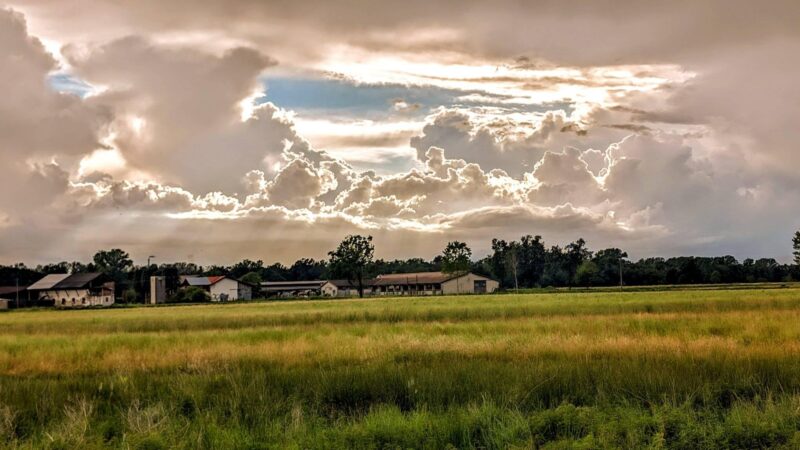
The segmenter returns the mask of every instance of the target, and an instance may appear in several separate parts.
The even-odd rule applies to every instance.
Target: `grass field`
[[[0,433],[3,447],[36,448],[566,448],[800,448],[800,288],[779,289],[689,290],[662,292],[604,292],[290,302],[74,311],[17,311],[0,314]]]

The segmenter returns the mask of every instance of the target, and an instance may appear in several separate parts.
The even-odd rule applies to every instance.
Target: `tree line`
[[[177,290],[180,275],[227,276],[255,284],[265,281],[302,281],[322,279],[348,279],[361,293],[366,279],[381,274],[439,271],[450,272],[470,271],[499,280],[502,289],[522,289],[556,287],[589,287],[593,286],[742,283],[800,281],[800,230],[792,238],[793,264],[782,264],[771,258],[737,260],[734,256],[704,257],[686,256],[666,258],[652,257],[631,261],[623,250],[614,247],[592,251],[583,238],[562,246],[547,246],[541,236],[527,235],[512,241],[492,239],[490,255],[475,261],[466,242],[450,241],[441,254],[430,260],[419,258],[386,260],[374,258],[374,247],[371,236],[347,236],[325,261],[304,257],[287,266],[281,263],[266,264],[261,260],[246,259],[229,266],[213,265],[203,266],[188,262],[135,265],[127,252],[117,249],[98,251],[90,262],[61,262],[28,267],[22,263],[10,266],[0,266],[0,286],[30,285],[46,274],[65,273],[103,272],[116,282],[118,297],[127,302],[143,301],[148,290],[150,275],[166,276],[168,290]]]

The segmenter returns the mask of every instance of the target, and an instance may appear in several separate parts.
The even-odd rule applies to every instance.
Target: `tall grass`
[[[550,294],[234,304],[189,307],[70,311],[16,311],[0,315],[0,444],[12,448],[505,448],[800,448],[800,289],[762,290]]]

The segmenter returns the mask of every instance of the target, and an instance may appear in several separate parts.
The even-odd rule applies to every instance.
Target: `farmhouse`
[[[394,274],[380,275],[371,282],[373,295],[415,295],[468,294],[481,294],[494,292],[499,286],[499,282],[486,277],[469,272],[460,274],[448,274],[441,272],[420,272],[416,273]]]
[[[114,302],[114,293],[115,283],[102,273],[80,273],[78,274],[51,274],[44,277],[32,285],[28,287],[28,291],[42,304],[51,304],[59,308],[64,308],[98,306],[111,306]]]
[[[245,300],[251,300],[253,295],[253,285],[225,276],[182,276],[180,283],[181,287],[198,287],[210,293],[212,301],[218,302],[222,301]]]

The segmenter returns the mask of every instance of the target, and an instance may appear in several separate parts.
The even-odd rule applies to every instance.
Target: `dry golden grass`
[[[399,355],[447,353],[469,357],[482,356],[505,359],[533,359],[555,354],[567,358],[587,358],[601,354],[643,358],[665,355],[705,358],[717,354],[739,359],[800,356],[800,308],[797,301],[799,290],[737,291],[729,297],[713,295],[698,305],[692,293],[574,294],[479,297],[458,297],[273,303],[109,310],[20,312],[0,315],[0,374],[21,375],[106,372],[174,368],[197,368],[248,359],[282,365],[311,364],[334,361],[391,360]]]
[[[16,311],[0,314],[0,432],[0,447],[25,448],[437,448],[529,448],[551,444],[558,448],[799,448],[800,436],[800,289],[738,290],[647,292],[604,292],[289,302],[73,311]]]

